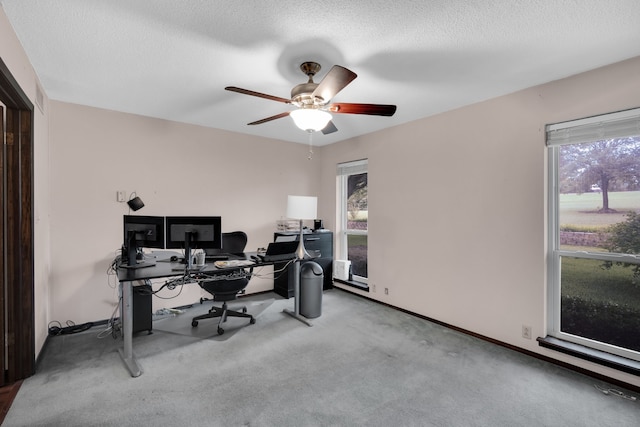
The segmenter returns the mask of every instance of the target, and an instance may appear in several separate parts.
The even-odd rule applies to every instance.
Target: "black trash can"
[[[311,261],[307,261],[302,264],[300,272],[300,306],[299,310],[301,315],[307,318],[316,318],[321,315],[322,297],[324,276],[322,268],[319,264]]]

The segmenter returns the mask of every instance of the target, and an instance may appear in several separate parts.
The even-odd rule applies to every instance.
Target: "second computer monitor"
[[[196,248],[205,249],[222,249],[222,241],[221,216],[168,216],[165,218],[166,232],[166,249],[185,249],[185,262],[189,264],[191,260],[191,250]]]

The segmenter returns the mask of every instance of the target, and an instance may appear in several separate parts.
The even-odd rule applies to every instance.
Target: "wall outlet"
[[[526,339],[532,339],[532,331],[530,326],[527,326],[523,325],[522,328],[522,337]]]
[[[376,291],[376,286],[374,283],[372,286],[372,292],[375,293]]]
[[[386,296],[387,294],[388,296],[389,292],[388,288],[384,288],[384,292]]]
[[[117,191],[117,202],[124,202],[126,197],[126,192],[124,191]]]

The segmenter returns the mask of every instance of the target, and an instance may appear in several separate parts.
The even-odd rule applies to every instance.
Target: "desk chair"
[[[237,299],[237,295],[243,291],[248,284],[249,279],[245,277],[239,277],[241,278],[213,280],[200,282],[202,288],[213,296],[213,301],[223,301],[222,307],[213,306],[208,313],[192,318],[192,326],[197,328],[199,320],[210,318],[220,318],[217,329],[219,335],[223,334],[224,330],[220,325],[226,321],[228,316],[235,317],[245,317],[250,319],[250,324],[254,324],[255,320],[252,315],[246,313],[247,311],[246,307],[241,307],[241,312],[232,310],[227,307],[227,301],[231,301]],[[247,242],[247,235],[243,232],[222,233],[222,248],[221,252],[232,253],[243,253]],[[225,270],[219,273],[220,276],[224,276],[231,275],[238,272],[243,269],[240,268],[236,270]]]

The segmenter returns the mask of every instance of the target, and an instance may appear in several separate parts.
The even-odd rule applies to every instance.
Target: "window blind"
[[[367,158],[362,160],[353,161],[351,162],[341,163],[337,165],[337,175],[340,176],[351,175],[356,174],[367,173]]]
[[[640,108],[581,119],[549,125],[546,126],[546,140],[547,146],[555,146],[569,144],[591,142],[617,138],[621,138],[640,135]]]

